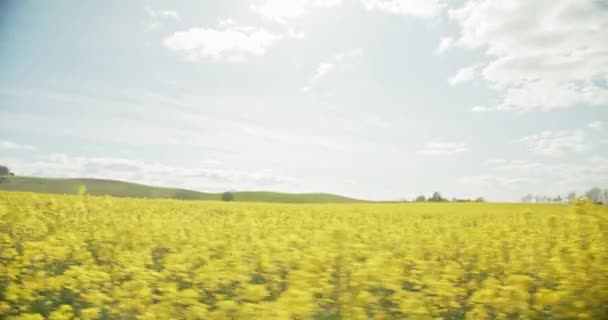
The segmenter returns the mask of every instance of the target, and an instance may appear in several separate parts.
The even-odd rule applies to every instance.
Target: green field
[[[58,194],[76,194],[82,185],[86,186],[88,195],[108,195],[118,197],[141,198],[160,198],[190,200],[221,200],[221,193],[208,193],[176,188],[157,187],[123,181],[87,178],[48,178],[13,176],[0,177],[0,190],[17,191]],[[310,193],[296,194],[260,191],[243,191],[241,192],[233,192],[234,201],[263,202],[292,203],[344,203],[363,202],[360,200],[331,194],[317,193]]]

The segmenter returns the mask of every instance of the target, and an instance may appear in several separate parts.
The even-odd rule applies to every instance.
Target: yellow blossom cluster
[[[572,205],[547,205],[451,203],[304,205],[181,201],[0,192],[0,319],[22,320],[165,319],[418,319],[608,319],[608,209],[583,202]]]

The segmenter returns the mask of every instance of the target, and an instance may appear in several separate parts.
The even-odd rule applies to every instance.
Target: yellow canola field
[[[44,195],[25,193],[0,192],[0,319],[422,319],[608,319],[608,209],[583,202],[573,205],[525,205],[521,204],[433,203],[317,205],[291,205],[123,199],[104,197]]]

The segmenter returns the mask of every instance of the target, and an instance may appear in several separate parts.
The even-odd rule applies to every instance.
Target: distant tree
[[[576,192],[569,192],[567,196],[567,199],[569,203],[574,203],[576,201],[577,197]]]
[[[485,202],[485,199],[483,197],[479,197],[475,199],[475,202]]]
[[[585,197],[592,201],[594,203],[601,203],[605,202],[603,198],[604,198],[604,191],[597,187],[593,187],[585,193]]]
[[[534,199],[534,195],[530,194],[525,195],[527,196],[522,197],[522,202],[526,203],[530,203]]]
[[[432,196],[428,199],[428,201],[433,202],[441,202],[446,200],[440,196],[442,195],[438,192],[434,192]]]
[[[225,201],[232,201],[234,200],[234,196],[233,193],[229,192],[225,192],[223,193],[222,194],[222,200]]]
[[[558,195],[552,200],[556,203],[562,203],[562,199],[560,195]]]
[[[423,195],[418,195],[420,196],[416,197],[415,201],[418,202],[424,202],[426,201],[426,197]]]
[[[541,195],[535,195],[535,202],[538,203],[543,203],[545,200],[545,196]]]
[[[0,165],[0,175],[10,175],[11,172],[10,171],[8,167]]]
[[[604,204],[604,205],[608,204],[608,189],[603,190],[598,188],[600,190],[595,192],[597,192],[597,193],[592,201],[596,204]]]

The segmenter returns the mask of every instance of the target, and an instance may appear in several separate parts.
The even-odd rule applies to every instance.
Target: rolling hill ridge
[[[0,180],[0,190],[33,192],[38,193],[65,194],[76,194],[81,186],[86,186],[88,195],[106,195],[118,197],[143,198],[159,198],[189,200],[221,200],[221,193],[208,193],[185,189],[160,187],[116,180],[89,178],[51,178],[16,176],[2,176]],[[365,201],[326,193],[306,193],[298,194],[262,191],[236,191],[232,193],[234,197],[233,201],[291,203],[344,203],[363,202]]]

